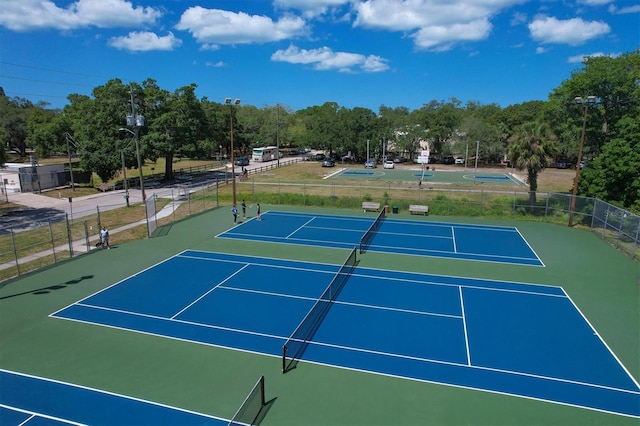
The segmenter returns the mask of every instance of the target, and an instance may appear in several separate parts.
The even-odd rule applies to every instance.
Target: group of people
[[[100,231],[100,236],[99,247],[104,248],[110,249],[109,242],[109,232],[104,225]],[[235,203],[232,208],[232,212],[234,223],[237,223],[238,214],[238,210]],[[243,199],[241,204],[242,212],[242,217],[246,219],[246,214],[247,206],[245,200]],[[256,220],[261,221],[261,207],[258,202],[256,205]]]
[[[238,214],[238,210],[235,204],[232,207],[232,212],[234,223],[237,223]],[[242,217],[246,219],[246,212],[247,206],[245,200],[243,199],[241,203],[242,213]],[[257,203],[256,206],[256,220],[261,221],[261,207],[259,203]]]

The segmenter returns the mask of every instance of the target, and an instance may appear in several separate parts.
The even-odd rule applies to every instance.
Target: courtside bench
[[[411,214],[421,214],[428,215],[428,206],[424,205],[409,205],[409,210]]]
[[[372,210],[377,212],[380,208],[380,203],[378,202],[362,202],[362,207],[363,211],[370,211]]]

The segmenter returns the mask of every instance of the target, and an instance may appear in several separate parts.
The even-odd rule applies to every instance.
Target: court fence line
[[[0,282],[39,268],[94,250],[101,224],[107,223],[112,237],[117,234],[117,243],[144,238],[159,233],[168,225],[198,213],[231,204],[230,179],[215,179],[155,189],[151,197],[153,207],[148,214],[142,203],[125,207],[124,200],[118,205],[98,205],[90,211],[74,211],[71,218],[68,213],[61,222],[45,221],[33,225],[28,231],[17,227],[0,228]],[[572,194],[489,189],[437,188],[421,189],[417,185],[404,182],[368,185],[347,185],[280,182],[262,182],[252,178],[238,183],[238,196],[252,203],[259,202],[264,205],[316,206],[360,210],[361,202],[379,200],[386,206],[394,206],[394,211],[407,212],[410,204],[428,204],[431,216],[487,217],[539,221],[567,225],[571,211]],[[595,198],[576,196],[573,222],[578,228],[588,229],[617,249],[635,260],[640,262],[640,217],[632,212]],[[150,227],[149,216],[153,222]]]

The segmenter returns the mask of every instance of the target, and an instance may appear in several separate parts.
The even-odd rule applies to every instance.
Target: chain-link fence
[[[638,245],[640,230],[640,217],[630,212],[594,198],[576,197],[574,213],[570,219],[572,195],[568,194],[480,189],[433,188],[424,189],[412,182],[365,182],[355,184],[349,181],[329,180],[322,183],[274,182],[262,176],[254,177],[249,176],[236,181],[237,200],[245,199],[248,204],[314,206],[353,209],[360,209],[363,201],[375,201],[387,206],[394,212],[407,213],[411,204],[428,205],[430,215],[446,216],[512,218],[549,222],[567,225],[571,219],[573,226],[589,229],[618,249],[636,260],[640,260]],[[134,204],[130,207],[102,205],[91,212],[74,212],[73,218],[66,217],[63,221],[43,223],[40,227],[22,232],[12,229],[0,229],[0,281],[94,249],[102,223],[108,223],[112,237],[117,232],[117,243],[144,238],[162,232],[164,226],[198,213],[232,203],[231,179],[224,176],[208,180],[182,183],[169,188],[158,188],[144,204]],[[276,163],[264,167],[261,171],[276,167]]]

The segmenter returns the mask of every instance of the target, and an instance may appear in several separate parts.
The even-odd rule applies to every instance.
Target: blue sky
[[[580,68],[583,56],[615,55],[640,49],[640,2],[633,0],[195,0],[2,0],[0,11],[0,84],[8,95],[49,103],[53,107],[64,107],[68,93],[91,94],[91,90],[113,78],[140,83],[147,78],[155,79],[162,88],[172,91],[195,82],[198,96],[222,103],[225,97],[242,98],[242,103],[261,107],[281,104],[297,110],[331,101],[348,108],[365,107],[377,112],[380,106],[418,108],[432,100],[456,98],[464,104],[470,101],[505,106],[533,100],[545,100],[550,92]]]

